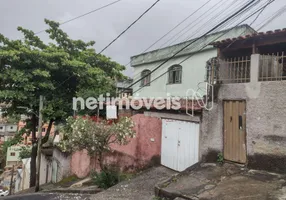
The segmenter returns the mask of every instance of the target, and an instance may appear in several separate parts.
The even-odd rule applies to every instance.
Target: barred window
[[[170,67],[168,71],[169,71],[168,84],[178,84],[182,83],[182,66],[180,65],[174,65]]]
[[[150,75],[151,71],[149,70],[145,70],[141,72],[141,76],[142,80],[141,79],[141,84],[142,88],[144,86],[150,86],[151,74]]]

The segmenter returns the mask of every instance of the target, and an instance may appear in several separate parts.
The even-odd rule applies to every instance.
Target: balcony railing
[[[225,60],[220,59],[215,61],[211,61],[208,67],[207,78],[208,76],[209,83],[215,84],[216,83],[224,84],[235,83],[243,83],[250,82],[250,57],[236,57],[238,58],[223,59]]]
[[[259,81],[275,81],[286,80],[286,56],[283,51],[282,53],[278,53],[270,55],[262,55],[260,56],[259,69]]]

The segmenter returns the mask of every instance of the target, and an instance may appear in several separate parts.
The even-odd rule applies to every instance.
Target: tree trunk
[[[48,141],[50,134],[51,130],[54,120],[52,119],[50,119],[48,127],[45,135],[42,139],[42,145],[46,143]]]
[[[103,153],[101,152],[99,153],[98,154],[98,158],[99,164],[101,171],[105,171],[106,170],[103,163]]]
[[[30,187],[34,187],[36,182],[36,164],[37,148],[36,130],[37,120],[35,115],[33,113],[32,118],[32,150],[31,155],[30,172]]]

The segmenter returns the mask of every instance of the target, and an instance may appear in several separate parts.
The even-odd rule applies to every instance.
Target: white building
[[[174,54],[187,45],[195,41],[195,42],[181,52],[162,66],[156,71],[149,76],[148,76],[138,83],[133,86],[133,97],[159,97],[166,98],[168,93],[170,96],[185,97],[187,89],[192,89],[196,91],[201,87],[200,84],[205,82],[206,70],[206,62],[210,59],[217,56],[217,49],[210,45],[207,45],[211,42],[251,34],[255,32],[249,25],[242,25],[241,26],[215,33],[209,35],[196,41],[196,39],[181,43],[168,47],[156,50],[131,57],[131,65],[134,69],[134,73],[133,82],[135,82],[150,72],[166,60],[172,57]]]
[[[2,143],[9,140],[9,139],[14,137],[16,133],[18,128],[17,124],[4,123],[0,123],[0,139],[1,143]]]

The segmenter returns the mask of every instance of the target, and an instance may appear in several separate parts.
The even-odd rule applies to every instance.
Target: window
[[[10,126],[11,131],[13,128],[13,126]]]
[[[0,130],[3,130],[3,126],[2,127],[1,125]]]
[[[142,81],[141,79],[141,84],[142,88],[144,86],[150,86],[151,74],[150,75],[151,71],[149,70],[144,70],[145,71],[142,71],[141,75]]]
[[[42,132],[46,132],[46,129],[44,128],[42,128]]]
[[[10,155],[11,156],[15,156],[15,152],[11,152]]]
[[[168,75],[169,73],[168,80],[168,84],[178,84],[182,83],[182,66],[178,65],[174,65],[170,67],[168,71],[169,72]]]

